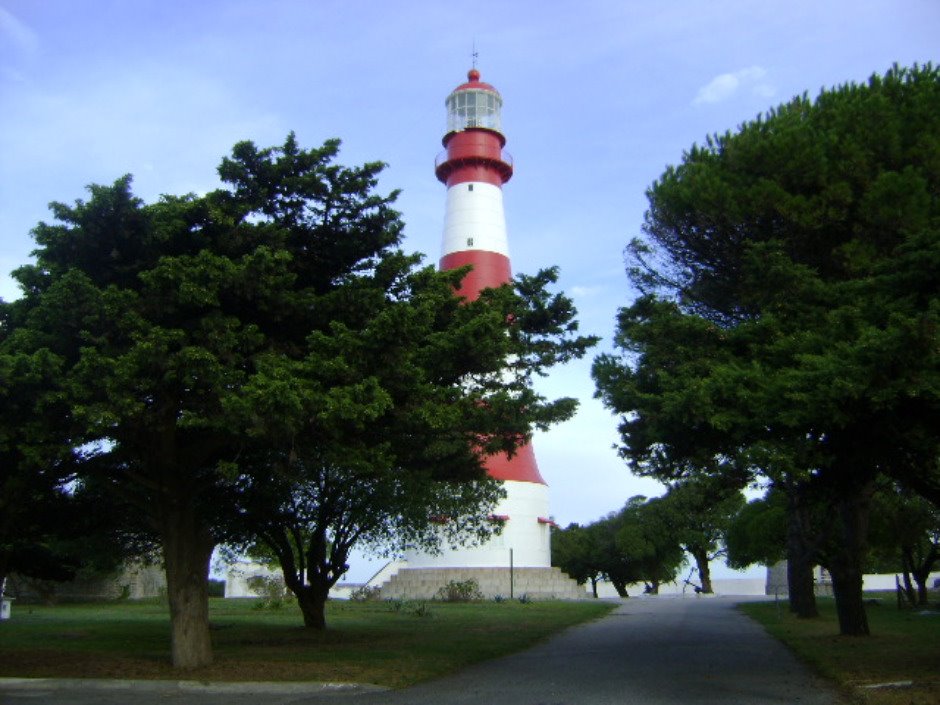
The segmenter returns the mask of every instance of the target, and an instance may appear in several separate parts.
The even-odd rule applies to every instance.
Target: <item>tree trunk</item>
[[[926,607],[928,604],[928,595],[927,580],[926,575],[922,581],[915,576],[915,580],[917,581],[918,597],[918,606]]]
[[[328,599],[329,587],[325,588],[305,585],[295,593],[298,601],[298,605],[302,613],[305,629],[326,630],[325,607]]]
[[[837,503],[841,529],[840,541],[831,561],[830,572],[833,582],[833,589],[841,634],[845,636],[868,636],[870,632],[863,597],[863,561],[870,508],[871,483],[864,486],[845,487]]]
[[[918,569],[914,569],[911,574],[916,585],[916,599],[913,586],[909,587],[912,605],[925,606],[928,604],[928,595],[927,584],[929,577],[929,573]]]
[[[623,581],[619,581],[611,580],[611,582],[617,592],[618,596],[623,597],[629,597],[626,589],[626,585]]]
[[[862,593],[862,572],[845,565],[839,565],[834,561],[831,571],[836,608],[839,622],[840,634],[844,636],[866,636],[870,634]]]
[[[911,573],[910,573],[907,565],[904,565],[902,572],[903,580],[903,585],[902,589],[908,603],[912,607],[917,606],[917,597],[911,578]]]
[[[809,619],[819,617],[816,601],[813,576],[814,559],[806,537],[807,523],[801,497],[798,489],[788,489],[787,546],[787,574],[789,611],[799,618]]]
[[[815,593],[815,583],[812,564],[805,560],[805,557],[800,557],[795,560],[788,560],[787,567],[788,591],[788,600],[790,612],[799,618],[806,619],[811,619],[819,616]]]
[[[181,669],[194,669],[211,664],[213,659],[208,614],[208,582],[209,566],[214,544],[210,532],[197,518],[195,508],[191,505],[165,511],[161,521],[163,552],[167,582],[167,589],[171,620],[171,640],[172,662],[175,667]]]
[[[713,588],[711,579],[708,555],[707,551],[699,549],[693,549],[690,552],[695,560],[697,569],[700,577],[700,591],[704,594],[713,594]]]
[[[598,581],[597,577],[590,577],[591,584],[593,596],[596,600],[598,597],[598,588],[597,590]]]
[[[936,545],[931,545],[926,557],[921,560],[915,562],[913,558],[913,552],[911,552],[912,574],[914,580],[917,586],[917,606],[926,606],[928,603],[928,589],[927,584],[929,580],[929,576],[934,565],[940,557],[940,552]]]

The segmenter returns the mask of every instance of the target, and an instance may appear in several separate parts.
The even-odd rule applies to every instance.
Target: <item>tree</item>
[[[558,278],[554,270],[517,278],[513,285],[485,292],[474,302],[461,301],[454,293],[465,271],[445,272],[417,268],[420,258],[377,248],[319,296],[320,312],[305,315],[306,340],[263,361],[247,381],[243,395],[231,405],[257,440],[257,460],[241,463],[237,500],[253,540],[262,540],[280,561],[288,588],[297,596],[307,627],[325,627],[324,606],[330,589],[346,570],[349,551],[359,542],[395,551],[416,543],[434,548],[444,537],[454,542],[487,537],[495,525],[487,519],[502,489],[485,475],[481,461],[487,452],[513,452],[534,425],[543,428],[574,413],[573,399],[546,400],[533,391],[530,379],[558,362],[582,356],[595,338],[578,336],[571,300],[545,291]],[[323,175],[303,168],[304,155],[289,148],[261,150],[243,142],[220,171],[252,208],[282,227],[295,228],[311,218],[298,204],[316,202]],[[286,206],[271,211],[258,183],[277,184]],[[339,231],[329,243],[333,250],[343,245],[347,235]],[[310,302],[307,293],[294,305],[300,309]],[[433,525],[433,516],[449,518],[445,525]]]
[[[604,576],[605,572],[603,568],[605,557],[600,550],[601,546],[596,525],[580,526],[576,522],[563,529],[553,529],[551,545],[552,557],[552,565],[560,568],[578,583],[582,585],[590,581],[593,597],[598,598],[597,584]]]
[[[417,269],[417,258],[398,251],[403,226],[389,196],[374,194],[381,163],[348,168],[333,164],[339,141],[302,151],[291,133],[281,147],[261,151],[249,142],[237,144],[219,169],[226,188],[202,196],[166,197],[148,206],[132,195],[128,176],[109,187],[92,185],[90,201],[51,205],[58,224],[36,226],[36,262],[14,272],[25,293],[12,326],[33,343],[30,352],[46,351],[60,362],[70,449],[79,447],[79,476],[92,477],[144,516],[160,542],[167,575],[174,665],[191,669],[211,662],[207,585],[210,554],[219,541],[244,539],[247,522],[260,531],[256,508],[274,500],[282,517],[294,489],[315,483],[325,470],[355,477],[364,489],[373,476],[429,468],[432,460],[460,459],[437,474],[445,480],[483,480],[474,447],[511,449],[533,424],[548,424],[573,412],[573,400],[544,401],[530,391],[524,362],[559,335],[529,338],[506,328],[507,309],[529,310],[511,291],[494,294],[463,314],[451,292],[461,274]],[[304,549],[307,569],[324,571],[322,525]],[[494,392],[496,368],[518,349],[520,370],[504,388]],[[492,497],[484,491],[453,494],[473,504]],[[473,328],[475,345],[466,351],[451,347],[464,342]],[[392,432],[411,438],[411,444],[389,441]],[[558,346],[576,354],[583,341]],[[343,556],[328,565],[330,580]],[[421,479],[417,473],[403,479],[404,486]]]
[[[769,566],[785,559],[787,563],[788,603],[790,611],[798,617],[807,619],[819,616],[815,593],[815,566],[825,562],[826,527],[830,523],[823,514],[829,510],[819,502],[813,503],[809,486],[805,484],[771,486],[763,498],[747,503],[733,519],[726,534],[727,562],[730,567],[742,569],[756,563]]]
[[[743,493],[735,486],[728,487],[715,478],[705,476],[673,484],[661,499],[658,506],[684,550],[694,558],[699,577],[701,593],[713,594],[709,562],[725,553],[725,537],[733,518],[744,503]]]
[[[615,569],[608,574],[615,585],[642,581],[646,583],[645,591],[657,595],[661,584],[674,581],[685,561],[684,553],[676,526],[672,522],[671,513],[665,505],[663,498],[648,499],[642,496],[635,496],[629,500],[621,512],[612,518],[617,553],[621,558]]]
[[[937,464],[940,421],[938,346],[940,247],[937,161],[940,154],[940,83],[936,67],[927,67],[895,68],[863,85],[850,84],[821,93],[814,102],[804,96],[687,152],[680,167],[670,167],[648,191],[650,206],[644,227],[649,241],[633,245],[633,279],[644,295],[619,313],[617,343],[624,354],[599,356],[593,369],[600,397],[621,416],[622,451],[637,471],[666,479],[680,478],[721,457],[749,473],[797,483],[812,481],[817,496],[826,497],[837,523],[830,563],[841,634],[868,634],[861,588],[870,500],[877,477],[885,475],[937,502],[940,498]],[[763,468],[754,458],[774,456],[774,464]]]
[[[928,583],[929,575],[940,561],[940,510],[925,499],[891,484],[880,488],[873,498],[872,523],[872,558],[878,571],[900,572],[903,576],[904,591],[910,605],[924,606],[928,604]]]
[[[741,570],[755,564],[770,566],[786,558],[786,543],[787,521],[786,500],[782,493],[770,490],[763,498],[752,500],[741,507],[729,526],[726,536],[727,562],[729,567]]]
[[[572,524],[564,530],[553,532],[552,562],[581,583],[591,580],[594,596],[597,597],[597,581],[603,579],[609,581],[620,597],[628,597],[628,585],[644,582],[648,592],[657,593],[660,583],[673,581],[684,561],[684,553],[671,523],[672,517],[658,499],[649,500],[640,495],[630,498],[623,508],[585,526]]]

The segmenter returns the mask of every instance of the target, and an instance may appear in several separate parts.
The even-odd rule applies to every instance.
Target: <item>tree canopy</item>
[[[657,593],[661,583],[674,581],[679,569],[684,564],[684,553],[669,511],[663,506],[661,498],[650,500],[643,496],[633,496],[621,509],[583,527],[575,524],[553,534],[552,561],[580,583],[590,580],[595,597],[597,596],[597,580],[608,580],[620,596],[627,596],[630,584],[644,583],[646,592]]]
[[[672,485],[663,497],[656,500],[656,505],[679,544],[693,558],[699,577],[698,589],[705,594],[713,593],[710,568],[710,561],[726,554],[726,534],[734,518],[744,502],[744,495],[734,483],[729,486],[720,478],[704,475]]]
[[[616,341],[621,353],[598,356],[593,369],[599,395],[621,418],[622,453],[637,471],[666,479],[682,478],[720,460],[731,473],[812,479],[840,518],[838,544],[843,549],[831,565],[842,633],[868,633],[860,592],[868,503],[876,476],[885,475],[939,502],[940,372],[938,338],[940,268],[940,76],[936,67],[893,68],[867,82],[822,91],[814,101],[804,95],[687,152],[650,187],[644,241],[631,245],[632,279],[643,295],[619,313]]]

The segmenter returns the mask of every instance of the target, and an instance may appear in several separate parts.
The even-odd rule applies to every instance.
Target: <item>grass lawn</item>
[[[844,686],[858,702],[868,705],[940,705],[940,611],[933,600],[934,607],[928,611],[907,609],[898,611],[892,594],[884,595],[877,605],[870,605],[867,610],[871,632],[869,637],[838,637],[838,623],[832,599],[819,599],[821,617],[817,620],[799,620],[789,614],[785,603],[746,603],[740,608],[764,625],[766,629],[822,674]],[[883,684],[900,684],[888,688]]]
[[[327,614],[328,630],[319,633],[304,629],[298,608],[288,605],[279,610],[257,609],[255,600],[210,600],[215,664],[185,674],[185,678],[209,681],[312,681],[372,683],[398,688],[448,673],[467,665],[523,649],[564,628],[605,614],[614,606],[606,602],[539,602],[427,603],[428,615],[406,603],[403,607],[381,602],[329,602]],[[0,676],[174,679],[182,677],[169,664],[169,619],[166,604],[145,601],[84,605],[30,606],[14,604],[11,620],[0,622]]]

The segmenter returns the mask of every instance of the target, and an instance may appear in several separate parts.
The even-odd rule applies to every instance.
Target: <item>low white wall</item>
[[[765,580],[760,578],[732,578],[728,579],[712,579],[714,595],[735,596],[744,596],[765,595]],[[673,596],[696,597],[697,595],[693,588],[679,583],[660,584],[659,595],[666,596]],[[598,597],[603,598],[618,597],[614,586],[604,580],[598,584]],[[633,597],[644,595],[644,583],[638,583],[627,586],[628,596]],[[589,595],[591,591],[589,582],[585,587]]]
[[[863,577],[863,590],[894,590],[896,587],[896,574],[870,574]],[[927,582],[929,588],[934,587],[934,582],[940,580],[940,572],[934,572],[929,575]],[[903,586],[903,576],[897,573],[897,577],[901,580]]]
[[[239,561],[230,566],[226,576],[224,598],[256,598],[265,596],[249,587],[249,581],[255,577],[271,577],[283,580],[283,576],[280,569],[271,568],[254,562],[246,561]],[[391,577],[403,564],[396,561],[390,561],[366,584],[371,585],[380,585]],[[338,583],[330,590],[330,597],[334,599],[349,599],[353,592],[364,585],[356,583]]]

